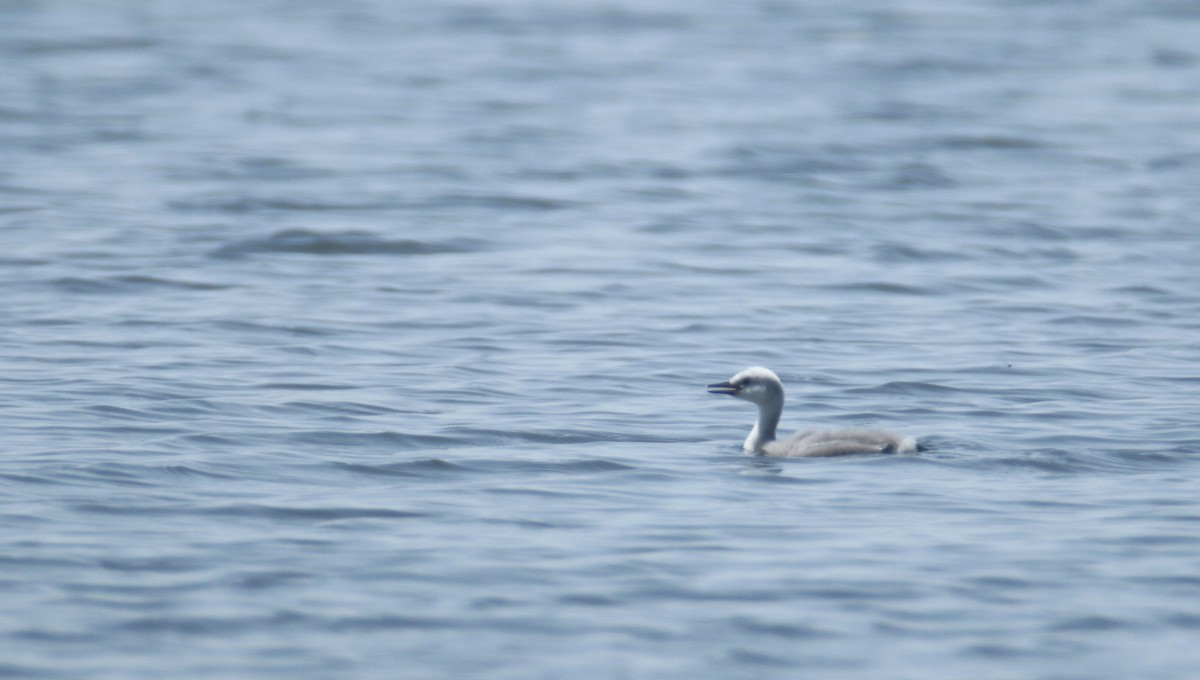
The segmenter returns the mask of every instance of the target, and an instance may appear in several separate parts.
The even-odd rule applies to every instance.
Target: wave
[[[140,294],[154,289],[186,291],[214,291],[230,289],[235,286],[214,283],[182,280],[143,275],[124,275],[120,276],[90,278],[70,276],[57,278],[49,281],[50,285],[64,292],[82,294]]]
[[[305,229],[286,229],[264,237],[237,241],[218,248],[212,255],[218,258],[237,258],[257,254],[354,255],[423,255],[472,252],[481,249],[482,243],[467,239],[454,239],[442,241],[424,241],[408,239],[388,239],[366,231],[355,230],[324,232]]]

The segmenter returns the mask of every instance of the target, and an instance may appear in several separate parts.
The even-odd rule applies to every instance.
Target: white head
[[[752,367],[739,372],[726,382],[708,385],[708,392],[715,394],[725,394],[751,402],[761,407],[767,405],[782,407],[784,396],[782,383],[775,373],[764,367]]]

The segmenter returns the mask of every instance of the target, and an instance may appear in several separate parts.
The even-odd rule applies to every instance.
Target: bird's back
[[[769,442],[762,450],[766,455],[782,457],[823,457],[870,453],[910,453],[918,451],[916,441],[911,437],[899,435],[884,431],[860,429],[845,429],[841,430],[818,430],[799,433],[787,439]]]

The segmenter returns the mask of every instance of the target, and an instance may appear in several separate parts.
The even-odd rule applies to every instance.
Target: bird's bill
[[[736,386],[729,382],[724,382],[707,385],[707,389],[708,393],[715,394],[720,394],[733,395],[737,393],[738,389]]]

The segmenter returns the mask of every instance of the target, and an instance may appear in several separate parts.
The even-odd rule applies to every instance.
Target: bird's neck
[[[758,418],[751,432],[744,443],[744,449],[749,452],[760,452],[766,444],[776,439],[776,431],[782,411],[783,406],[782,399],[767,402],[758,405]]]

